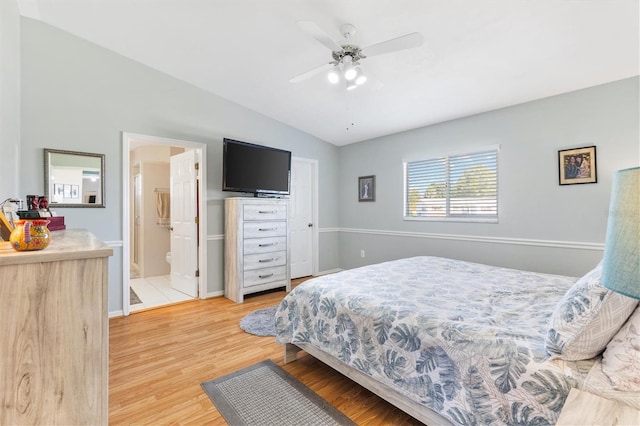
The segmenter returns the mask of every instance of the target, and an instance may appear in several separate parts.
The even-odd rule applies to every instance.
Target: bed
[[[301,348],[423,422],[431,424],[554,424],[571,388],[583,388],[594,365],[598,365],[602,349],[637,307],[637,301],[598,287],[598,268],[581,278],[522,271],[436,257],[421,256],[376,264],[315,278],[298,286],[283,299],[276,314],[276,340],[285,345],[285,363],[295,358],[295,352]],[[585,315],[591,323],[598,316],[598,337],[584,323]]]

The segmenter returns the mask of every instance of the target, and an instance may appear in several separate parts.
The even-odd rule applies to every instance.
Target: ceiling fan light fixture
[[[351,81],[352,80],[356,77],[357,73],[357,71],[356,67],[353,63],[353,58],[349,55],[345,55],[342,59],[344,73],[344,77],[347,81]]]
[[[370,57],[420,47],[424,42],[424,37],[419,33],[415,32],[383,41],[376,44],[363,47],[350,41],[356,30],[352,24],[344,24],[339,30],[345,39],[344,43],[338,43],[315,23],[310,21],[302,21],[297,24],[313,38],[331,51],[332,61],[314,69],[290,79],[291,83],[296,83],[331,68],[331,70],[326,76],[332,84],[340,83],[344,78],[347,90],[351,90],[366,83],[367,77],[360,68],[360,61]]]
[[[360,72],[355,80],[355,84],[359,86],[360,85],[364,84],[367,80],[367,76],[365,74],[361,73]]]
[[[327,76],[327,77],[330,83],[335,84],[339,82],[340,80],[340,76],[338,72],[334,69],[330,71],[329,72]]]
[[[345,67],[344,76],[346,80],[350,81],[356,78],[357,74],[357,70],[351,65],[347,65],[349,66]]]

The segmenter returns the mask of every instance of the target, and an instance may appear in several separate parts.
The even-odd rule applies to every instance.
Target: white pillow
[[[611,339],[615,335],[631,314],[638,304],[637,300],[612,291],[604,287],[600,281],[602,266],[602,261],[598,266],[578,280],[567,292],[559,302],[552,316],[545,342],[546,348],[553,358],[559,358],[567,360],[580,360],[592,358],[601,353]]]
[[[603,354],[602,367],[603,372],[607,375],[616,390],[640,392],[640,306],[634,312],[629,319],[608,344]]]

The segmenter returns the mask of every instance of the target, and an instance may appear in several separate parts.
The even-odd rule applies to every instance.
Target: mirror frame
[[[44,192],[49,200],[49,208],[87,208],[105,208],[105,154],[100,154],[52,149],[44,148]],[[77,203],[72,204],[66,203],[51,203],[52,198],[49,192],[50,184],[50,163],[49,161],[51,153],[60,154],[66,154],[70,155],[91,157],[100,159],[100,179],[101,201],[100,203]]]

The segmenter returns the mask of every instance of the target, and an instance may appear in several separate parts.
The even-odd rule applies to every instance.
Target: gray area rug
[[[131,286],[130,289],[130,305],[132,305],[142,303],[138,296],[135,292]]]
[[[260,336],[275,336],[275,315],[278,305],[257,310],[246,315],[240,322],[240,328],[248,333]]]
[[[350,419],[269,359],[222,377],[200,384],[218,410],[230,425],[272,425],[276,426],[299,425],[356,425]]]

